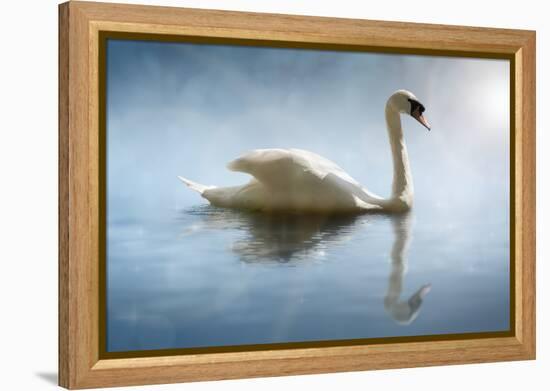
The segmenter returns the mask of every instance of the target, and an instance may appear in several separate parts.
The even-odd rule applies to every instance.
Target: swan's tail
[[[202,195],[204,192],[206,190],[214,188],[216,186],[209,186],[197,183],[187,179],[180,176],[177,177],[190,188],[195,191],[196,191]]]

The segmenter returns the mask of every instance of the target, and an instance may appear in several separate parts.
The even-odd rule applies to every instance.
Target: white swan
[[[298,149],[260,149],[252,151],[229,163],[227,167],[231,170],[247,173],[254,177],[248,184],[232,187],[219,187],[202,185],[182,177],[177,177],[215,206],[252,210],[271,211],[324,212],[359,212],[370,211],[397,212],[409,210],[413,201],[413,187],[407,151],[403,137],[400,114],[404,113],[412,116],[429,130],[430,126],[423,115],[424,107],[410,91],[400,90],[390,96],[386,104],[385,113],[387,128],[393,159],[393,180],[392,195],[388,200],[375,195],[363,187],[335,163],[314,153]]]

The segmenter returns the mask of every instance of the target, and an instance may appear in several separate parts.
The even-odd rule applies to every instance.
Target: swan
[[[215,206],[268,212],[279,211],[337,213],[344,212],[358,213],[367,211],[392,212],[402,212],[411,209],[413,201],[413,185],[407,150],[404,140],[400,115],[405,114],[410,115],[430,131],[430,126],[423,114],[425,108],[411,92],[399,89],[388,98],[385,108],[385,117],[393,161],[393,183],[391,196],[387,199],[377,196],[362,186],[334,162],[312,152],[299,149],[259,149],[251,151],[232,161],[226,166],[229,170],[246,173],[253,177],[249,183],[240,186],[228,187],[207,186],[179,176],[180,180]]]

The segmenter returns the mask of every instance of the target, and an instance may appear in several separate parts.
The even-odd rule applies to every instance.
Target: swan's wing
[[[249,152],[230,162],[227,166],[230,170],[247,173],[253,176],[263,183],[268,184],[277,177],[281,180],[290,180],[298,174],[308,173],[317,177],[322,180],[330,173],[335,175],[352,184],[359,185],[354,179],[333,162],[314,153],[297,149],[257,149]]]
[[[352,204],[357,208],[367,211],[375,211],[383,209],[377,202],[378,198],[371,197],[369,193],[365,192],[365,190],[358,185],[349,182],[337,175],[329,172],[323,179],[321,189],[332,193],[332,197],[338,197],[343,204]]]
[[[307,170],[316,175],[321,179],[326,180],[328,176],[332,176],[331,181],[338,182],[340,186],[352,189],[356,197],[358,197],[363,201],[369,203],[373,201],[379,201],[383,199],[365,188],[338,165],[332,161],[312,152],[298,149],[289,149],[297,161],[299,161],[302,166],[308,166]]]
[[[230,162],[227,166],[229,170],[247,173],[251,175],[268,188],[275,189],[285,188],[300,180],[296,177],[304,172],[304,168],[297,164],[288,150],[282,149],[257,149],[249,152]]]
[[[277,188],[282,186],[295,185],[297,181],[304,181],[304,176],[311,175],[322,181],[331,175],[330,181],[349,188],[353,187],[358,196],[365,201],[381,199],[364,188],[338,165],[332,161],[312,152],[299,149],[258,149],[247,153],[229,163],[227,167],[231,170],[250,174],[267,186]]]
[[[290,149],[289,151],[295,160],[299,164],[306,170],[317,176],[321,179],[324,179],[327,175],[331,174],[348,183],[358,186],[360,186],[358,182],[353,178],[339,166],[332,161],[319,155],[309,151],[298,149]]]

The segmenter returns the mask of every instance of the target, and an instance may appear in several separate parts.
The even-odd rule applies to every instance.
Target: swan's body
[[[388,199],[381,198],[368,191],[335,163],[314,153],[298,149],[261,149],[252,151],[229,163],[228,169],[249,174],[254,177],[248,184],[232,187],[223,187],[205,186],[181,177],[178,177],[192,189],[198,192],[213,205],[223,207],[252,210],[271,211],[325,212],[402,211],[408,210],[412,206],[413,196],[412,178],[401,126],[400,113],[408,112],[428,127],[422,115],[423,107],[410,92],[401,90],[392,95],[387,102],[385,112],[388,132],[393,159],[394,170],[392,196]]]
[[[370,193],[338,166],[333,162],[314,153],[298,149],[263,149],[250,152],[227,164],[230,170],[248,173],[254,177],[248,184],[232,187],[206,187],[198,190],[211,204],[222,207],[258,210],[336,211],[350,211],[362,209],[382,209],[378,203],[384,200]],[[187,179],[179,178],[193,188],[195,187]]]

